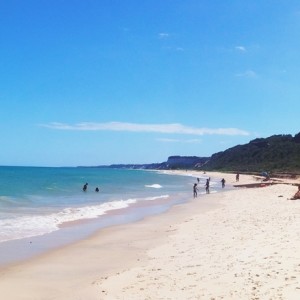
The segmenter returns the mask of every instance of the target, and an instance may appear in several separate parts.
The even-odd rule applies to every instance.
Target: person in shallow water
[[[88,183],[85,183],[83,187],[83,188],[84,193],[87,189]]]
[[[221,180],[222,186],[223,189],[225,186],[225,180],[224,178]]]
[[[197,196],[197,192],[198,190],[196,182],[193,187],[193,193],[195,199]]]
[[[95,192],[99,192],[99,188],[97,187],[96,186]]]
[[[206,186],[206,193],[209,194],[210,190],[209,191],[210,179],[209,177],[206,181],[205,188]]]

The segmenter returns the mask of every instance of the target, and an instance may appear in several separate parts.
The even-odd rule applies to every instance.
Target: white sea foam
[[[145,185],[145,187],[146,187],[152,188],[159,189],[163,187],[159,184],[154,184],[150,185]]]
[[[151,201],[160,199],[164,199],[169,198],[169,195],[160,195],[162,196],[150,197],[146,197],[145,200],[147,201]]]
[[[136,203],[138,201],[151,201],[159,199],[168,198],[168,195],[160,195],[162,196],[151,197],[147,197],[139,199],[131,199],[106,202],[99,205],[95,205],[80,207],[66,208],[59,212],[46,215],[35,215],[4,219],[0,220],[0,242],[43,235],[49,233],[59,230],[59,226],[64,223],[69,222],[86,219],[93,219],[105,214],[109,211],[125,208],[132,204]]]
[[[125,208],[136,202],[136,199],[129,199],[124,201],[123,200],[107,202],[100,205],[72,208],[66,208],[59,212],[47,215],[38,215],[24,216],[16,218],[4,219],[0,220],[0,242],[42,235],[58,230],[60,225],[64,223],[79,220],[96,218],[108,212],[108,211]]]

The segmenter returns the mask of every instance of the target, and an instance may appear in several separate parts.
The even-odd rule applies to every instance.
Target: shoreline
[[[174,197],[170,199],[166,198],[158,199],[147,202],[136,202],[127,207],[109,211],[105,214],[93,219],[84,219],[62,223],[59,227],[59,230],[42,235],[7,241],[0,243],[0,271],[5,268],[40,256],[46,253],[77,243],[90,237],[104,229],[126,224],[134,223],[142,220],[147,217],[162,214],[166,212],[175,205],[190,201],[185,193],[185,196],[182,200],[182,196]]]
[[[116,209],[108,210],[105,214],[95,218],[89,219],[81,219],[73,221],[68,221],[60,224],[58,230],[41,235],[6,241],[0,243],[0,272],[1,269],[17,263],[21,263],[26,260],[39,256],[46,252],[72,244],[84,239],[105,228],[118,225],[137,222],[149,216],[164,213],[169,210],[172,206],[191,201],[193,197],[189,197],[190,193],[185,190],[180,193],[166,197],[160,197],[156,199],[143,202],[138,201],[129,205],[128,207]],[[194,178],[195,176],[199,176],[199,173],[178,171],[156,171],[154,172],[163,173],[169,175],[182,176]],[[203,188],[199,195],[205,194]]]
[[[299,225],[300,201],[285,201],[294,192],[295,187],[288,185],[275,185],[269,187],[231,190],[209,195],[202,196],[183,204],[178,204],[162,214],[147,217],[137,222],[119,225],[103,229],[97,233],[81,241],[56,249],[24,262],[0,270],[0,292],[6,300],[25,299],[176,299],[191,299],[215,297],[217,299],[251,299],[268,293],[276,299],[295,299],[283,297],[287,293],[300,293],[300,267],[296,264],[297,250],[300,245],[300,238],[296,231]],[[233,183],[234,174],[206,173],[215,178],[224,177],[229,184]],[[252,176],[241,175],[240,183],[253,182]],[[278,235],[274,241],[268,234]],[[23,292],[22,296],[17,293],[20,288]],[[287,276],[287,280],[282,280],[281,276]],[[290,274],[283,273],[291,268]],[[284,295],[277,298],[276,293]]]

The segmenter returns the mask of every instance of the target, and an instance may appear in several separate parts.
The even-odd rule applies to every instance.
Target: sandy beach
[[[160,299],[300,299],[300,200],[296,201],[287,200],[296,192],[297,187],[290,184],[276,184],[268,186],[255,188],[238,188],[214,194],[202,195],[195,199],[191,199],[187,204],[177,205],[164,214],[148,217],[141,221],[130,224],[120,225],[105,229],[87,239],[15,265],[0,269],[0,291],[1,299],[10,300],[46,300],[50,299],[69,300],[123,299],[127,300]],[[208,173],[207,176],[226,179],[226,184],[235,184],[235,174]],[[257,179],[249,175],[241,175],[239,184],[254,183]],[[298,179],[288,183],[300,183]],[[196,171],[193,175],[197,177]]]

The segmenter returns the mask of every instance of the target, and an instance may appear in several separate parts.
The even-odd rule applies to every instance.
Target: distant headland
[[[257,138],[244,145],[238,145],[221,152],[216,153],[209,157],[187,156],[170,156],[166,162],[146,164],[120,164],[93,166],[99,168],[115,168],[140,169],[175,170],[179,170],[183,169],[190,170],[237,172],[260,172],[264,171],[281,173],[300,174],[300,132],[294,136],[289,134],[285,135],[274,135],[267,138]]]

